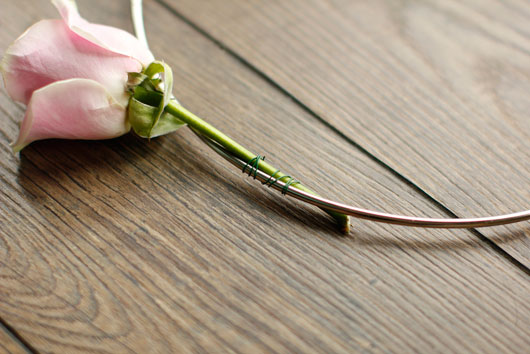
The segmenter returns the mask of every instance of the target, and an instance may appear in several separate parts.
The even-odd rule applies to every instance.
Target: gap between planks
[[[6,353],[14,354],[23,353],[38,353],[15,329],[8,324],[0,317],[0,351],[6,351]]]
[[[373,154],[353,139],[349,137],[334,125],[326,120],[267,74],[259,69],[230,47],[217,38],[195,22],[187,17],[164,0],[156,0],[156,2],[169,11],[180,20],[185,23],[205,38],[212,42],[265,81],[290,99],[302,109],[327,127],[360,152],[378,164],[407,185],[411,187],[427,200],[429,201],[447,216],[453,218],[458,218],[457,214],[433,196],[428,193],[417,184],[393,168],[388,164]],[[515,266],[522,270],[530,276],[530,268],[523,263],[477,229],[469,229],[475,236],[509,261]]]

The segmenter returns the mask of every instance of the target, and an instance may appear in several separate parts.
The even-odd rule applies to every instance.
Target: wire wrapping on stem
[[[396,224],[406,226],[432,228],[475,228],[502,225],[530,220],[530,210],[510,214],[487,217],[465,219],[453,218],[439,219],[397,215],[374,211],[351,206],[326,199],[304,191],[295,186],[300,183],[290,176],[284,175],[280,177],[274,177],[281,172],[277,170],[270,175],[259,169],[261,161],[266,158],[259,155],[244,161],[234,155],[223,146],[203,135],[194,128],[190,127],[194,133],[218,154],[244,172],[248,171],[248,175],[259,180],[265,185],[279,190],[285,195],[289,195],[295,198],[319,207],[327,211],[335,212],[377,222]],[[132,15],[136,34],[147,46],[142,11],[142,0],[131,0]]]
[[[530,210],[505,215],[477,218],[462,219],[458,218],[424,218],[391,214],[359,208],[330,200],[313,195],[300,190],[293,186],[289,181],[283,182],[279,178],[274,180],[269,186],[282,191],[282,193],[321,208],[334,211],[355,217],[378,222],[414,227],[435,228],[475,228],[496,226],[530,220]],[[253,176],[264,184],[270,183],[268,182],[275,178],[258,169],[259,164],[252,162],[260,159],[253,159],[247,162],[241,160],[234,156],[220,145],[204,136],[192,129],[196,135],[218,154],[237,167],[244,168],[244,172],[251,165],[256,166],[251,168],[249,176]]]
[[[284,175],[280,177],[276,178],[275,176],[280,173],[280,169],[278,169],[264,181],[261,184],[266,185],[270,188],[281,180],[286,179],[282,188],[280,192],[284,195],[287,194],[289,187],[301,183],[289,175]],[[248,177],[253,176],[253,179],[256,179],[259,171],[259,160],[265,160],[265,156],[257,155],[247,162],[243,167],[242,172],[244,173],[248,173]],[[193,131],[197,134],[199,132]]]

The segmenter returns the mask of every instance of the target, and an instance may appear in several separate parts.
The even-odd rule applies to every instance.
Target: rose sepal
[[[173,81],[172,69],[165,63],[161,61],[153,61],[142,73],[129,73],[128,87],[131,94],[128,107],[128,120],[136,134],[144,138],[151,138],[170,133],[178,129],[186,124],[174,116],[165,112],[165,109],[171,101],[178,102],[172,95]]]
[[[178,129],[186,124],[167,112],[163,112],[159,116],[160,102],[163,102],[163,94],[153,91],[149,91],[139,85],[130,99],[128,107],[128,120],[135,133],[141,137],[146,138],[151,138],[170,133]]]

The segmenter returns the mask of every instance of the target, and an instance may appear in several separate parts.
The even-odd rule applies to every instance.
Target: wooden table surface
[[[476,230],[441,230],[413,229],[354,220],[351,235],[341,235],[325,213],[282,196],[235,170],[198,140],[187,128],[149,142],[131,135],[107,141],[42,141],[30,145],[15,157],[8,146],[17,135],[25,107],[11,102],[2,86],[0,96],[0,352],[186,353],[191,352],[283,353],[420,352],[528,353],[530,342],[530,223]],[[172,66],[176,82],[174,93],[186,107],[327,197],[356,205],[389,212],[431,217],[476,216],[514,212],[530,208],[530,3],[526,0],[375,0],[145,0],[145,21],[152,52]],[[0,52],[35,21],[59,16],[47,0],[0,0]],[[90,21],[132,30],[128,1],[77,0],[82,15]]]

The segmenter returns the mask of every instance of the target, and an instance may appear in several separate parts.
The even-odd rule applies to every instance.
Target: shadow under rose
[[[119,138],[109,140],[97,141],[69,140],[59,140],[53,139],[34,142],[21,151],[17,179],[27,201],[31,203],[38,203],[49,198],[60,198],[65,192],[65,183],[72,183],[77,185],[81,188],[87,187],[91,180],[100,175],[109,173],[111,165],[114,174],[118,175],[126,161],[114,151],[130,144],[138,144],[140,139],[132,135],[126,135]],[[138,155],[130,153],[130,159],[138,158]]]
[[[131,134],[114,139],[101,141],[84,141],[50,140],[36,142],[21,151],[18,181],[23,190],[25,199],[30,203],[42,206],[52,197],[59,202],[75,208],[77,201],[65,189],[65,184],[77,186],[85,191],[95,187],[90,185],[101,178],[116,185],[116,192],[127,198],[127,193],[134,193],[126,188],[118,189],[120,185],[130,185],[131,180],[140,185],[153,181],[161,171],[151,171],[154,163],[166,173],[162,188],[172,188],[172,179],[176,179],[199,196],[205,190],[203,186],[210,185],[210,192],[220,189],[229,194],[218,198],[228,198],[243,214],[252,207],[265,216],[257,221],[266,227],[275,219],[280,218],[286,222],[299,225],[305,231],[322,232],[321,236],[339,237],[351,245],[361,245],[380,248],[400,248],[430,250],[441,249],[462,249],[476,247],[476,236],[468,232],[461,232],[462,236],[443,238],[437,230],[433,230],[432,236],[425,240],[418,240],[417,235],[406,237],[410,229],[397,226],[388,226],[379,234],[367,233],[367,228],[359,225],[366,222],[352,218],[353,227],[350,237],[343,237],[331,218],[319,209],[285,197],[280,194],[268,190],[256,181],[244,181],[249,178],[230,166],[225,168],[225,162],[204,146],[188,131],[176,138],[173,134],[148,141]],[[499,233],[493,241],[499,244],[525,239],[530,231],[526,229],[520,231]],[[132,164],[143,173],[130,174]],[[212,159],[220,162],[212,164]]]
[[[25,148],[20,152],[19,177],[19,181],[22,187],[23,187],[37,175],[42,178],[43,173],[61,182],[61,178],[69,176],[76,176],[87,171],[95,173],[104,169],[107,163],[114,166],[118,166],[126,162],[111,152],[121,146],[132,144],[137,144],[140,139],[131,135],[126,135],[119,138],[99,141],[67,140],[53,139],[34,142]]]
[[[114,181],[115,185],[127,184],[134,178],[137,185],[147,184],[145,180],[138,180],[139,175],[144,179],[156,179],[156,172],[152,171],[151,163],[157,164],[161,168],[165,168],[168,175],[175,176],[189,188],[196,188],[199,194],[203,189],[197,187],[215,183],[220,184],[232,193],[230,200],[239,199],[238,204],[245,213],[244,208],[260,208],[269,218],[273,214],[287,221],[336,236],[342,235],[335,226],[333,220],[320,210],[303,204],[298,205],[266,190],[257,182],[246,183],[245,176],[230,167],[230,171],[212,170],[211,161],[198,147],[203,143],[195,141],[196,137],[185,133],[177,139],[174,135],[160,137],[149,141],[131,133],[115,139],[98,141],[68,140],[52,139],[32,143],[21,152],[17,179],[27,202],[42,208],[51,198],[66,207],[75,209],[79,204],[71,194],[75,192],[74,188],[80,188],[84,191],[94,188],[93,182],[103,176],[108,176],[101,179]],[[137,168],[148,172],[132,176],[129,172],[131,163]],[[171,188],[171,182],[165,175],[162,187]],[[126,199],[128,193],[134,193],[125,189],[120,191]],[[226,163],[219,158],[221,165]],[[212,158],[218,158],[212,152]]]

